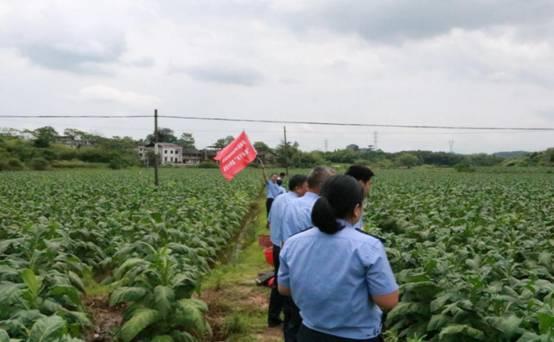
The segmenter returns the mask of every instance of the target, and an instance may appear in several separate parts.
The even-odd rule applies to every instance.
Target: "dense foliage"
[[[554,341],[554,175],[547,173],[509,174],[458,173],[439,170],[413,171],[385,171],[375,179],[365,218],[369,231],[386,239],[387,251],[401,287],[401,302],[388,316],[387,324],[390,331],[401,340],[422,338],[426,341]]]
[[[102,282],[111,289],[110,304],[125,306],[124,323],[116,335],[123,341],[189,341],[206,340],[211,332],[204,318],[206,305],[191,297],[199,281],[237,232],[250,204],[260,188],[260,182],[254,181],[246,171],[229,184],[215,170],[163,170],[160,189],[153,187],[152,173],[144,171],[90,171],[26,172],[1,174],[0,182],[0,342],[10,338],[23,341],[76,341],[92,323],[83,303],[88,279],[99,275],[108,275]]]

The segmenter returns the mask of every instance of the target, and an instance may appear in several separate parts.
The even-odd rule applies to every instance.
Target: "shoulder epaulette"
[[[313,228],[315,227],[312,226],[307,228],[306,228],[302,230],[291,235],[289,238],[293,236],[297,235]]]
[[[366,232],[360,229],[356,228],[356,232],[357,231],[364,234],[368,235],[374,238],[379,240],[381,243],[385,244],[386,242],[386,240],[380,237]]]

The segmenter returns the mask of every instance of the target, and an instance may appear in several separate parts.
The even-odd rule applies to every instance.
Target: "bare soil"
[[[102,342],[115,341],[114,337],[117,330],[121,325],[123,320],[122,314],[124,307],[120,306],[112,307],[109,306],[107,296],[93,296],[85,299],[85,304],[89,313],[92,318],[94,328],[88,331],[85,336],[86,341]]]

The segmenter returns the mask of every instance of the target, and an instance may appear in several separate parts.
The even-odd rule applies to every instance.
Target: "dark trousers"
[[[299,330],[297,337],[297,341],[302,342],[380,342],[385,340],[380,336],[369,339],[363,339],[361,340],[344,338],[332,335],[319,332],[309,328],[302,324]]]
[[[283,308],[284,314],[283,328],[284,332],[284,338],[285,342],[294,342],[299,341],[297,337],[300,328],[302,324],[302,319],[299,312],[299,309],[294,302],[291,297],[286,297]]]
[[[272,198],[267,198],[266,201],[266,213],[268,216],[271,208],[271,206],[272,204],[274,199]]]
[[[283,308],[285,297],[279,294],[277,287],[277,280],[279,265],[279,259],[280,247],[273,244],[274,275],[274,286],[271,290],[269,302],[268,315],[268,324],[272,325],[281,321],[280,316],[281,312]]]

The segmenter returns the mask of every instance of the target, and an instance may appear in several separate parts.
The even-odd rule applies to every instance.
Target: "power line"
[[[209,121],[239,122],[252,123],[277,124],[306,125],[335,126],[363,127],[398,128],[421,129],[431,129],[462,130],[517,131],[554,131],[554,127],[504,127],[482,126],[451,126],[429,125],[412,125],[390,124],[351,123],[337,122],[307,121],[284,120],[251,119],[237,118],[215,117],[185,116],[176,115],[159,115],[160,118]],[[0,118],[104,118],[108,119],[121,118],[151,118],[151,115],[5,115]]]

